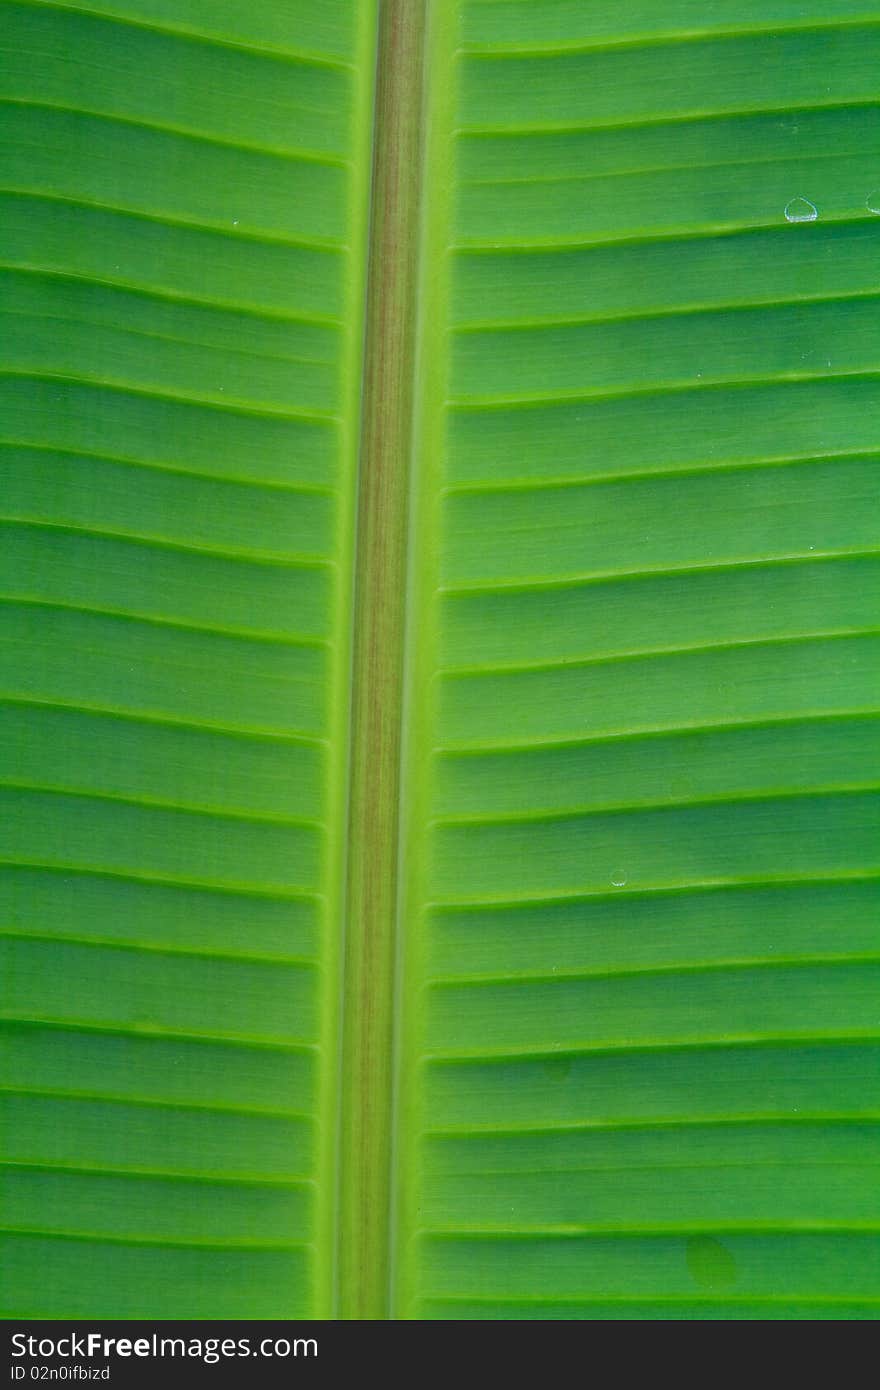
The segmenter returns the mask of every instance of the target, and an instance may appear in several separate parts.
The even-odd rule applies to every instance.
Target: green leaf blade
[[[866,58],[878,35],[870,16],[737,9],[712,23],[686,5],[601,14],[578,6],[468,2],[458,7],[457,109],[446,130],[457,179],[449,251],[447,403],[430,394],[439,538],[422,552],[436,577],[436,643],[415,669],[422,757],[433,757],[430,811],[410,819],[412,932],[408,989],[425,988],[423,1012],[413,1006],[402,1168],[414,1167],[397,1308],[410,1318],[875,1318],[877,1289],[876,972],[877,779],[876,670],[876,352],[869,270],[880,232],[869,209],[876,124]],[[819,209],[814,222],[791,222],[796,198]]]
[[[876,1320],[880,1303],[878,940],[878,346],[877,16],[861,1],[738,0],[710,15],[694,0],[598,7],[579,0],[262,0],[245,8],[228,0],[5,0],[0,95],[7,138],[0,168],[0,470],[0,869],[3,1268],[0,1301],[5,1317],[773,1320]]]
[[[6,735],[0,777],[4,806],[2,939],[5,1133],[3,1308],[9,1317],[283,1317],[329,1311],[332,1300],[341,826],[346,770],[349,592],[368,183],[369,107],[374,56],[369,7],[345,2],[319,8],[262,3],[246,15],[233,5],[4,5],[4,239],[2,683]]]

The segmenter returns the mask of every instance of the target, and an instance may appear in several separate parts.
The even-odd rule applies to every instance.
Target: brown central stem
[[[424,42],[428,0],[380,0],[374,141],[373,194],[369,252],[355,583],[348,869],[346,891],[338,1245],[338,1317],[348,1319],[379,1319],[389,1317],[392,1097],[394,1069],[394,988],[397,925],[400,767],[409,485],[412,449]]]

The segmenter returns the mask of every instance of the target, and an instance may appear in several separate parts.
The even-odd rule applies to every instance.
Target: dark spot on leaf
[[[686,1245],[686,1258],[689,1271],[698,1287],[709,1290],[721,1290],[730,1288],[736,1283],[737,1269],[735,1258],[718,1238],[707,1236],[696,1236],[688,1238]]]
[[[549,1079],[560,1082],[566,1080],[570,1074],[572,1066],[572,1058],[567,1056],[558,1056],[544,1060],[542,1064],[543,1071]]]

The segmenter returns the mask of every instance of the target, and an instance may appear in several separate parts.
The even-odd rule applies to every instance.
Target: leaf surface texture
[[[597,6],[582,0],[413,0],[427,40],[407,110],[420,123],[416,210],[402,226],[415,269],[404,312],[413,335],[389,407],[412,446],[390,451],[395,495],[410,505],[404,589],[378,648],[379,686],[398,661],[400,791],[377,775],[379,811],[349,772],[362,752],[353,622],[363,616],[363,420],[385,401],[365,365],[391,278],[369,258],[386,202],[372,198],[376,72],[392,71],[372,0],[3,2],[0,605],[3,1122],[3,1314],[9,1317],[333,1317],[347,1304],[370,1113],[387,1167],[372,1278],[394,1319],[870,1319],[880,1305],[878,829],[878,411],[879,15],[862,1]],[[351,974],[352,825],[393,824],[400,881],[384,883],[389,957],[371,978]],[[346,1027],[366,1016],[383,1097],[359,1111],[345,1099]]]

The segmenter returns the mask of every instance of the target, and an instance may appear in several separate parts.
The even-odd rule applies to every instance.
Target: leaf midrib
[[[391,1229],[393,1218],[392,1149],[398,901],[399,821],[407,584],[407,536],[412,456],[418,248],[420,219],[423,67],[428,0],[379,0],[370,225],[366,297],[356,548],[354,574],[348,829],[341,1012],[343,1022],[340,1089],[335,1317],[370,1321],[390,1317]]]

